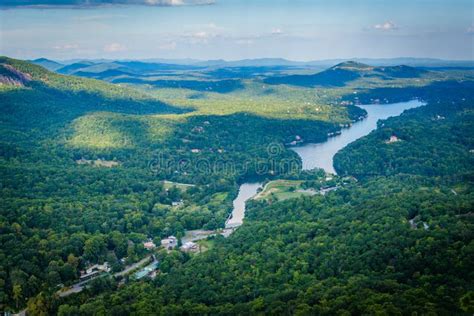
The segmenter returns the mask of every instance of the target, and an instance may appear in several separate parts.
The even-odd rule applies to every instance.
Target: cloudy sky
[[[128,59],[159,58],[236,59],[267,57],[280,57],[295,60],[309,60],[362,57],[382,58],[391,57],[429,57],[449,59],[474,59],[474,0],[243,0],[16,0],[0,0],[0,54],[23,59],[43,57],[58,59],[89,58],[124,58]]]

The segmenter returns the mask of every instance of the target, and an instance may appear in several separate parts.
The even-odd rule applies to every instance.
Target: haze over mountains
[[[141,85],[148,85],[157,88],[182,88],[197,91],[212,91],[220,93],[227,93],[243,88],[243,80],[259,78],[266,84],[273,85],[284,84],[305,87],[342,87],[361,78],[379,80],[416,79],[428,75],[430,71],[435,71],[443,69],[467,69],[474,68],[474,61],[448,61],[432,59],[403,58],[389,59],[357,59],[349,61],[331,60],[300,62],[277,58],[248,59],[236,61],[215,60],[203,61],[187,59],[183,60],[167,60],[163,59],[145,60],[79,60],[59,62],[41,58],[31,62],[61,74],[103,80],[111,83]]]
[[[427,58],[413,58],[407,57],[405,58],[384,58],[380,59],[362,58],[332,59],[327,60],[305,61],[293,61],[281,58],[270,58],[248,59],[228,61],[222,59],[216,60],[178,59],[159,59],[127,60],[99,59],[94,59],[90,60],[84,59],[79,59],[59,61],[55,61],[44,58],[39,58],[31,61],[34,63],[41,65],[50,70],[56,70],[72,64],[82,64],[86,65],[101,64],[113,64],[117,62],[128,62],[132,61],[153,64],[182,65],[196,67],[250,67],[279,66],[306,67],[310,66],[323,67],[330,67],[345,61],[350,60],[374,66],[383,66],[406,65],[416,67],[470,67],[474,67],[474,60],[447,60]]]

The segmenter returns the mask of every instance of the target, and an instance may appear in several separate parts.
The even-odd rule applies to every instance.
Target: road
[[[61,297],[65,297],[70,295],[73,294],[81,292],[83,290],[87,283],[99,277],[103,276],[103,274],[93,278],[85,281],[79,282],[73,285],[66,290],[62,289],[57,292],[57,294]],[[152,259],[152,255],[147,257],[133,264],[128,266],[123,270],[112,275],[115,277],[121,277],[127,274],[145,264]]]
[[[120,277],[125,275],[143,265],[149,261],[152,257],[153,256],[149,256],[141,260],[140,261],[128,266],[123,270],[114,274],[114,277]]]

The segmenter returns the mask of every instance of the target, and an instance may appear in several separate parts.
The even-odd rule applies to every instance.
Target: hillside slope
[[[367,77],[371,77],[386,80],[397,78],[418,78],[428,71],[402,65],[400,66],[375,67],[352,61],[348,61],[336,65],[328,69],[318,73],[310,75],[292,75],[276,77],[269,77],[264,80],[265,83],[270,84],[285,84],[308,87],[316,86],[329,87],[341,87],[360,78]]]
[[[142,92],[128,88],[118,86],[95,80],[60,75],[49,71],[42,67],[34,64],[5,57],[0,57],[0,109],[4,123],[14,120],[31,123],[35,122],[41,124],[45,121],[57,120],[61,121],[67,117],[71,118],[90,111],[106,111],[137,114],[142,113],[181,113],[185,110],[172,107]]]

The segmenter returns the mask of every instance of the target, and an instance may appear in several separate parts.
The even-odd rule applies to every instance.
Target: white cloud
[[[255,42],[253,40],[249,39],[239,39],[235,41],[236,44],[241,45],[251,45]]]
[[[211,40],[220,36],[221,36],[221,34],[216,26],[212,24],[213,25],[208,25],[204,30],[200,30],[195,32],[190,32],[182,34],[181,37],[188,41],[192,44],[206,44]]]
[[[398,29],[398,27],[394,22],[390,21],[386,21],[386,22],[379,24],[375,24],[373,27],[374,29],[379,30],[386,31],[390,31]]]
[[[57,45],[53,46],[53,49],[58,50],[65,50],[78,49],[79,47],[79,45],[77,44],[65,44],[61,45]]]
[[[204,31],[199,31],[201,32],[197,32],[193,34],[192,33],[192,37],[199,38],[208,38],[212,36],[208,33]]]
[[[158,46],[158,49],[161,50],[175,50],[177,46],[177,43],[175,41],[171,41],[173,42],[164,43]]]
[[[273,35],[279,35],[283,34],[283,31],[279,28],[274,28],[271,33]]]
[[[119,43],[112,43],[104,46],[104,51],[107,52],[111,53],[123,51],[127,48],[126,47]]]
[[[71,8],[107,6],[120,5],[137,5],[160,6],[174,6],[197,5],[207,5],[214,4],[215,0],[63,0],[58,2],[57,0],[39,0],[19,1],[19,3],[14,0],[2,0],[0,7],[25,7],[41,9],[54,8]]]
[[[147,5],[158,6],[174,6],[193,5],[199,5],[214,4],[214,0],[146,0],[143,2]]]
[[[100,15],[82,16],[74,18],[76,20],[82,22],[99,21],[117,18],[124,18],[127,16],[125,15],[107,15],[103,14],[105,15]]]
[[[467,28],[466,32],[469,34],[474,34],[474,25],[471,25],[471,26]]]

